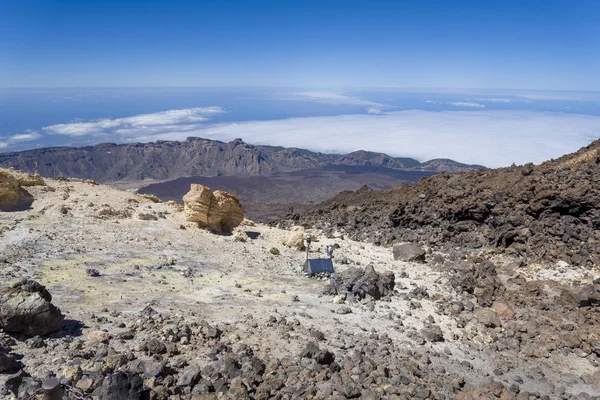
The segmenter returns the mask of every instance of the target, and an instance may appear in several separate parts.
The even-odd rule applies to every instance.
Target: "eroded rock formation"
[[[33,197],[23,187],[42,185],[46,184],[39,175],[34,175],[11,169],[0,168],[0,211],[18,211],[29,208],[33,201]]]
[[[192,184],[189,192],[183,197],[186,219],[191,222],[196,222],[202,228],[217,232],[230,232],[242,222],[244,217],[244,211],[240,200],[235,196],[229,193],[218,190],[212,192],[210,188],[199,184]]]

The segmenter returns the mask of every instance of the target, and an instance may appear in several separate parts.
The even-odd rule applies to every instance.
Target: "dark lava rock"
[[[43,335],[55,331],[64,319],[64,316],[58,308],[51,303],[52,297],[43,285],[31,280],[22,280],[11,287],[0,292],[0,327],[7,332],[22,333],[28,336],[32,336]]]
[[[87,269],[86,270],[86,274],[91,277],[99,277],[100,275],[100,273],[97,269],[89,268]]]
[[[200,370],[196,367],[189,367],[181,373],[177,382],[177,386],[181,386],[192,387],[198,382],[201,376]]]
[[[377,300],[385,296],[392,295],[395,284],[395,276],[391,271],[387,271],[381,274],[377,273],[372,266],[368,266],[363,269],[352,267],[341,273],[334,273],[330,280],[330,284],[326,287],[324,292],[331,295],[346,294],[346,298],[350,301],[364,299],[367,295]]]
[[[427,328],[421,329],[421,333],[424,338],[429,342],[439,342],[444,341],[443,333],[440,327],[436,325],[432,325],[431,327]]]
[[[139,400],[149,398],[148,394],[144,391],[142,378],[136,374],[119,371],[114,374],[106,376],[102,382],[101,386],[94,391],[94,395],[99,397],[102,400]]]
[[[586,285],[574,291],[565,290],[562,295],[563,299],[575,306],[578,307],[600,306],[600,284],[596,283]]]
[[[439,174],[423,178],[413,185],[405,184],[385,190],[371,190],[345,191],[330,199],[291,219],[274,222],[285,225],[317,226],[324,230],[341,228],[350,239],[389,245],[400,241],[426,243],[433,248],[450,249],[457,247],[472,249],[495,247],[497,251],[532,260],[564,261],[577,266],[600,265],[600,249],[597,232],[600,222],[600,139],[596,141],[574,153],[536,165],[490,169],[481,169],[459,174]]]
[[[9,355],[0,350],[0,373],[4,372],[10,369],[13,363],[13,358]]]
[[[407,262],[418,262],[422,263],[426,261],[425,260],[426,251],[420,247],[413,244],[408,243],[399,245],[393,247],[393,252],[394,260],[397,260]]]
[[[163,354],[167,352],[167,349],[166,345],[157,339],[153,338],[152,338],[146,342],[145,346],[147,350],[150,354]]]
[[[320,349],[318,345],[314,342],[309,342],[304,349],[301,354],[300,353],[301,358],[309,358],[313,359],[322,365],[329,365],[335,361],[335,355],[328,350],[324,350]]]

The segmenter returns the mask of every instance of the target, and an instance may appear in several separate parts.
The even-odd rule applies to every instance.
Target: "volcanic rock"
[[[424,338],[429,342],[437,342],[444,341],[443,333],[440,327],[436,325],[432,325],[431,327],[421,329],[421,333]]]
[[[13,358],[7,354],[0,350],[0,373],[4,372],[10,369],[13,363]]]
[[[101,399],[106,400],[141,399],[144,393],[142,378],[136,374],[119,371],[111,375],[106,376],[103,381],[101,386],[95,390],[94,395]]]
[[[0,292],[0,326],[5,332],[23,333],[28,336],[34,336],[46,334],[55,331],[64,319],[64,316],[58,308],[51,303],[52,297],[43,285],[31,280],[22,280],[11,287]]]
[[[377,300],[385,296],[392,295],[395,284],[395,276],[391,271],[387,271],[381,274],[377,273],[371,265],[363,269],[352,267],[341,273],[334,273],[330,279],[330,283],[325,289],[325,294],[336,295],[346,295],[347,300],[359,300],[364,299],[367,295]]]
[[[320,349],[318,345],[314,342],[309,342],[301,353],[300,357],[305,358],[309,358],[313,359],[322,365],[328,365],[334,362],[335,358],[334,354],[327,350]]]
[[[242,222],[244,217],[244,211],[240,200],[235,196],[229,193],[217,190],[213,193],[210,188],[199,184],[192,184],[189,192],[183,197],[186,219],[191,222],[196,222],[202,228],[208,229],[217,232],[230,232]]]
[[[475,312],[475,316],[478,321],[482,324],[487,327],[493,328],[501,326],[501,322],[496,312],[492,309],[482,308],[478,308]]]
[[[407,243],[399,245],[393,247],[393,251],[394,259],[406,262],[424,262],[426,253],[422,248],[413,244]]]
[[[318,226],[328,232],[342,229],[349,238],[383,244],[390,244],[400,241],[426,243],[433,248],[448,249],[459,247],[467,249],[495,248],[499,251],[534,261],[541,260],[554,262],[562,260],[574,266],[600,265],[600,239],[597,234],[600,218],[600,139],[576,153],[543,163],[538,166],[528,165],[521,167],[516,166],[491,170],[477,170],[459,174],[440,174],[424,178],[413,185],[400,185],[387,190],[370,190],[363,188],[355,192],[345,191],[289,221],[278,222],[306,226]]]

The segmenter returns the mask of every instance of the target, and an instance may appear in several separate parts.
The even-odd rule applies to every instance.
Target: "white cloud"
[[[196,135],[226,141],[240,137],[250,143],[297,147],[326,152],[349,152],[361,149],[382,152],[395,156],[410,156],[422,160],[437,158],[450,158],[461,162],[482,164],[491,167],[507,166],[513,163],[539,162],[575,151],[600,137],[600,117],[587,115],[506,110],[476,111],[445,111],[437,112],[418,110],[409,110],[378,115],[350,115],[327,117],[294,118],[284,120],[215,125],[197,131]]]
[[[77,122],[53,125],[42,128],[44,132],[51,134],[74,136],[96,136],[111,133],[117,133],[121,135],[137,135],[142,132],[150,132],[157,129],[164,133],[170,129],[180,130],[179,124],[196,124],[206,121],[211,116],[225,111],[219,107],[208,107],[204,108],[195,108],[176,110],[172,110],[148,114],[143,114],[130,117],[111,119],[102,119],[90,122]]]
[[[596,92],[543,92],[539,93],[523,93],[515,95],[520,98],[531,100],[554,101],[600,101],[600,93]]]
[[[451,105],[456,107],[473,108],[478,108],[478,109],[487,107],[485,105],[473,102],[457,102],[459,101],[454,102],[446,101],[446,102],[434,100],[425,100],[424,103],[431,104],[436,104],[441,105],[446,104]]]
[[[373,107],[369,108],[368,107],[367,112],[370,114],[374,114],[378,115],[383,113],[381,109]]]
[[[0,149],[4,149],[8,147],[22,142],[26,142],[36,140],[42,137],[39,133],[31,130],[26,130],[25,133],[6,136],[0,136]]]
[[[499,103],[511,103],[515,101],[522,101],[524,100],[519,100],[504,98],[476,98],[473,100],[478,101],[484,102]]]
[[[27,131],[27,133],[21,134],[17,134],[9,137],[8,140],[9,143],[13,143],[26,141],[30,141],[35,140],[40,138],[41,136],[40,134],[34,131]]]
[[[43,132],[71,136],[76,144],[109,141],[121,142],[167,140],[182,140],[191,135],[227,141],[240,137],[250,143],[306,148],[314,151],[346,153],[360,149],[383,152],[393,156],[409,156],[423,161],[435,158],[451,158],[461,162],[482,164],[490,167],[507,166],[513,163],[539,162],[575,151],[600,137],[600,116],[574,114],[509,110],[469,110],[437,111],[411,110],[382,113],[379,107],[372,106],[367,114],[297,118],[279,120],[213,124],[206,123],[210,116],[224,111],[217,107],[168,111],[123,118],[55,125],[44,128]],[[30,131],[22,134],[0,138],[0,148],[10,147],[12,143],[36,139],[40,134]]]
[[[448,102],[446,103],[457,107],[476,108],[485,108],[485,105],[479,103],[471,102]]]
[[[387,107],[387,105],[369,101],[355,96],[349,96],[344,94],[332,92],[297,92],[292,94],[292,99],[297,100],[307,100],[327,103],[337,105],[353,105],[364,106],[383,107]]]

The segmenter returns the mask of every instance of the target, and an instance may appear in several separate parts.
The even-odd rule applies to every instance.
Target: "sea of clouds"
[[[250,143],[304,148],[322,152],[345,153],[361,149],[402,157],[413,157],[422,161],[437,158],[450,158],[460,162],[496,167],[532,162],[537,163],[575,151],[600,137],[600,116],[569,113],[522,110],[491,110],[474,101],[454,102],[448,103],[460,109],[440,111],[415,109],[392,112],[389,105],[364,100],[358,97],[326,92],[299,92],[290,94],[291,99],[365,106],[365,112],[361,114],[309,117],[216,124],[212,120],[216,115],[229,112],[220,107],[185,108],[112,119],[106,118],[90,121],[77,121],[46,126],[36,131],[30,130],[20,134],[0,137],[0,148],[8,148],[17,143],[34,142],[43,136],[64,137],[67,143],[88,144],[103,142],[145,142],[159,140],[182,140],[191,135],[225,141],[241,138]],[[501,100],[493,98],[492,102]]]

